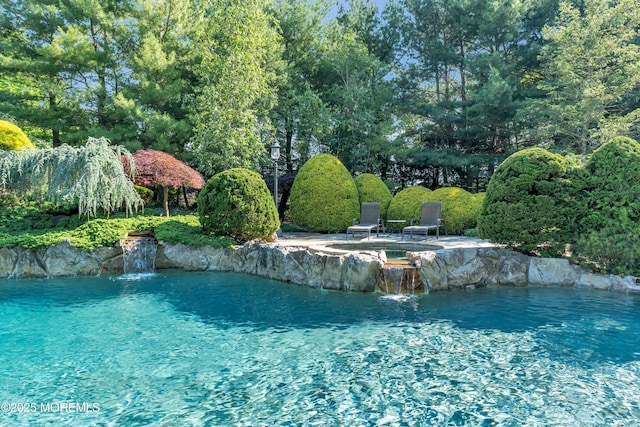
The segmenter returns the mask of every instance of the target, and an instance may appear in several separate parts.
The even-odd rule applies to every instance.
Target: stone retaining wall
[[[156,270],[213,271],[228,271],[251,274],[308,286],[348,291],[374,292],[386,258],[382,252],[340,253],[304,247],[281,246],[276,243],[261,243],[251,242],[236,248],[189,247],[185,245],[160,242],[156,262]],[[469,248],[408,253],[409,260],[418,267],[425,291],[438,291],[483,286],[565,286],[590,288],[623,292],[640,292],[634,277],[624,277],[594,274],[582,267],[570,264],[567,259],[537,258],[510,251],[490,248]],[[99,248],[91,252],[79,251],[66,241],[50,248],[35,250],[0,248],[0,278],[54,277],[92,275],[117,275],[123,272],[122,251],[120,247]]]
[[[595,274],[583,267],[571,264],[568,259],[531,257],[512,251],[490,248],[472,248],[466,249],[458,248],[454,249],[409,253],[409,259],[419,270],[426,290],[433,291],[459,289],[480,286],[558,286],[588,288],[624,292],[640,292],[640,286],[636,286],[636,278],[631,276],[622,277],[611,275]]]

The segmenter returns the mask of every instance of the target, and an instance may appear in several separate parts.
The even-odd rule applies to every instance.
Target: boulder
[[[578,274],[575,268],[570,264],[568,259],[558,258],[544,258],[530,257],[529,271],[528,276],[528,284],[531,286],[574,286],[578,278]]]
[[[17,249],[17,257],[14,270],[11,277],[20,278],[40,278],[48,276],[46,270],[41,260],[39,250],[33,251],[25,249]]]
[[[69,240],[65,240],[57,245],[47,248],[43,257],[43,262],[47,275],[57,277],[83,275],[81,276],[98,274],[102,261],[91,252],[82,251],[72,247]]]
[[[17,255],[15,249],[4,248],[0,248],[0,278],[5,278],[10,277],[13,273],[18,256]]]
[[[528,282],[528,277],[529,259],[526,255],[510,251],[499,251],[500,255],[498,259],[497,270],[495,277],[495,284],[502,286],[527,286]]]

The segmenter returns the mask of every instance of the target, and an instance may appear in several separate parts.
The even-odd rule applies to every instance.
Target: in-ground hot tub
[[[444,249],[441,246],[418,243],[392,242],[358,242],[356,243],[339,243],[328,245],[327,248],[350,251],[385,251],[388,258],[404,257],[407,252],[433,251],[435,250]]]
[[[392,242],[369,242],[347,243],[338,243],[327,245],[327,248],[345,251],[363,252],[364,251],[384,251],[387,260],[384,265],[376,286],[380,290],[385,293],[402,294],[411,294],[424,292],[425,289],[418,272],[416,266],[407,259],[407,252],[434,251],[442,248],[441,246],[418,243]]]

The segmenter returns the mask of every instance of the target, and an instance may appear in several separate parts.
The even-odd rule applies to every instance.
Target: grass
[[[228,238],[203,234],[198,217],[192,214],[177,215],[170,217],[161,217],[151,211],[127,217],[122,214],[117,214],[107,218],[103,216],[90,219],[80,217],[69,208],[48,203],[23,203],[8,207],[0,207],[0,246],[9,248],[18,246],[27,249],[47,248],[68,239],[73,247],[84,250],[91,250],[97,247],[111,246],[130,232],[147,230],[154,231],[157,239],[171,243],[181,243],[194,246],[231,247],[236,243]]]

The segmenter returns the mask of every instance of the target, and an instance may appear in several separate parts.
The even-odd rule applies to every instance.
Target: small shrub
[[[358,176],[354,179],[359,195],[359,200],[360,204],[367,202],[380,202],[380,215],[382,219],[386,219],[389,205],[393,197],[387,185],[378,177],[372,174],[366,173]]]
[[[391,220],[406,220],[408,225],[411,220],[419,220],[421,215],[421,203],[426,201],[431,191],[425,187],[419,186],[415,186],[400,191],[394,196],[389,206],[387,214],[387,218]]]
[[[473,202],[473,195],[467,191],[463,189],[455,187],[445,187],[434,190],[428,195],[426,201],[442,201],[442,216],[449,234],[461,234],[465,229],[477,227],[477,218],[479,211],[475,209],[475,204]]]
[[[564,252],[566,243],[571,242],[574,222],[578,207],[575,198],[575,188],[567,175],[572,169],[570,163],[563,157],[540,148],[531,148],[523,150],[512,155],[499,165],[489,182],[478,223],[480,237],[488,239],[524,253],[537,253],[544,256],[555,256]]]
[[[630,138],[618,137],[603,145],[594,152],[577,178],[580,184],[580,201],[584,214],[578,217],[578,237],[572,249],[572,255],[575,259],[600,271],[615,274],[629,274],[640,275],[640,248],[637,243],[637,237],[640,233],[640,174],[640,144]]]
[[[291,190],[289,214],[292,223],[309,230],[323,232],[336,232],[343,231],[352,224],[353,218],[359,218],[360,210],[358,191],[350,174],[343,164],[334,156],[327,154],[320,154],[307,161],[300,169],[295,179]]]
[[[198,212],[201,225],[206,232],[222,236],[228,236],[239,242],[244,242],[252,239],[270,237],[280,226],[278,214],[272,197],[264,181],[257,173],[241,168],[234,168],[217,174],[208,181],[200,192],[198,199]]]
[[[149,204],[153,199],[154,195],[154,191],[145,187],[137,185],[133,185],[136,191],[144,202],[145,206],[148,206]]]
[[[7,121],[0,120],[0,150],[4,150],[8,151],[26,149],[34,149],[35,147],[21,129],[17,126]]]

